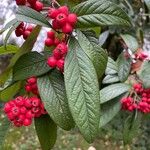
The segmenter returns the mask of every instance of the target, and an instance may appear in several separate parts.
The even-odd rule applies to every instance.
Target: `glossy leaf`
[[[98,126],[99,126],[100,108],[99,89],[96,71],[92,63],[76,39],[72,38],[71,37],[69,44],[69,51],[66,57],[65,64],[65,72],[64,70],[65,84],[67,93],[68,101],[71,112],[76,124],[84,138],[90,143],[93,142],[93,141],[97,134],[99,129]]]
[[[118,75],[106,75],[102,82],[103,84],[107,84],[114,83],[119,81],[119,79]]]
[[[67,98],[65,89],[64,80],[61,73],[57,71],[52,71],[51,73],[42,77],[38,78],[38,86],[39,92],[45,107],[48,113],[52,119],[57,125],[66,130],[70,130],[74,125],[71,114],[69,110]]]
[[[18,60],[14,66],[13,73],[13,79],[16,80],[22,80],[32,76],[39,76],[43,74],[44,74],[50,70],[50,67],[47,65],[45,57],[37,52],[31,52],[21,56]]]
[[[126,81],[129,75],[131,68],[132,60],[129,58],[125,58],[124,54],[122,53],[121,53],[118,58],[117,60],[118,68],[118,75],[121,82],[122,82]]]
[[[121,34],[121,36],[128,48],[133,52],[135,52],[138,48],[139,47],[137,39],[131,35],[127,34]]]
[[[16,14],[16,18],[19,22],[20,21],[31,23],[38,25],[47,27],[51,27],[50,23],[47,21],[46,17],[45,17],[40,13],[28,7],[24,6],[20,6],[19,5],[18,10]]]
[[[115,83],[117,84],[113,84],[106,87],[101,90],[100,91],[100,96],[101,104],[109,101],[115,98],[116,97],[117,97],[122,94],[128,92],[130,89],[131,88],[129,84],[121,83]]]
[[[38,138],[40,142],[42,150],[48,150],[52,149],[56,141],[57,135],[57,127],[55,123],[53,122],[49,116],[50,115],[42,115],[41,117],[37,118],[34,119],[35,123],[35,126],[36,132],[38,136]]]
[[[85,2],[79,4],[73,8],[73,12],[77,14],[78,18],[77,27],[83,27],[83,28],[99,26],[114,25],[130,26],[130,22],[129,18],[125,12],[117,5],[114,3],[107,0],[100,0],[102,1],[96,0],[89,0]]]

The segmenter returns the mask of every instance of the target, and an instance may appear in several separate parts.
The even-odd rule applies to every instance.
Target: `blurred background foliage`
[[[59,129],[58,132],[58,138],[55,146],[53,150],[95,150],[120,150],[124,149],[123,144],[123,138],[125,138],[125,135],[123,135],[124,123],[126,119],[129,114],[124,113],[126,112],[120,112],[108,125],[101,129],[99,135],[95,141],[91,146],[85,142],[79,133],[77,129],[72,130],[74,131],[69,132]],[[150,51],[150,0],[111,0],[118,4],[123,9],[128,13],[132,20],[134,28],[126,30],[113,27],[109,28],[107,27],[101,28],[101,33],[108,31],[109,34],[105,34],[103,38],[103,47],[111,51],[112,47],[119,50],[120,48],[115,41],[114,37],[120,33],[128,32],[133,34],[140,41],[142,46],[145,51]],[[11,127],[8,134],[4,145],[3,150],[40,150],[40,146],[33,126],[26,128],[17,128]],[[132,131],[131,131],[133,138],[134,137],[130,144],[125,147],[128,150],[150,150],[150,116],[145,116],[142,121],[142,126],[138,126],[138,128],[135,127],[131,130],[137,130],[136,134]],[[0,13],[1,11],[0,20],[0,28],[2,28],[4,24],[14,17],[14,13],[17,7],[14,0],[0,0]],[[11,55],[4,55],[0,57],[0,74],[8,64],[11,57]],[[40,51],[43,47],[42,43],[43,35],[42,37],[44,31],[45,33],[47,29],[43,29],[39,39],[34,50]],[[9,43],[16,45],[21,45],[23,41],[22,39],[19,40],[15,38],[14,34],[9,38]],[[77,3],[83,0],[66,0],[62,1],[60,0],[60,3],[68,3],[72,6]],[[0,35],[0,45],[4,44],[3,43],[3,39],[5,35]],[[50,0],[43,0],[44,3],[49,4]],[[113,46],[110,44],[114,42]],[[2,113],[1,117],[4,115]]]

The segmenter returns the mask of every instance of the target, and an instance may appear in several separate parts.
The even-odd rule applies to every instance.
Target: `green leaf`
[[[118,73],[118,68],[117,64],[112,58],[108,57],[108,61],[107,66],[105,72],[106,75],[113,75]]]
[[[145,61],[142,65],[140,71],[138,73],[139,78],[141,79],[143,84],[144,88],[150,88],[150,62],[149,61]]]
[[[119,79],[118,75],[106,75],[102,82],[103,84],[107,84],[114,83],[119,81]]]
[[[89,37],[80,31],[78,29],[77,32],[78,40],[79,44],[84,51],[88,56],[93,63],[94,66],[96,70],[98,76],[98,80],[104,73],[106,68],[108,57],[107,52],[100,47],[102,46],[97,45],[88,38]]]
[[[39,33],[41,29],[41,28],[40,26],[36,26],[32,32],[27,39],[20,48],[18,52],[14,55],[10,61],[10,63],[6,69],[0,76],[0,85],[3,85],[8,78],[9,73],[10,75],[11,69],[19,58],[21,56],[26,53],[31,51],[34,45],[35,41],[35,40],[39,34]]]
[[[35,123],[35,126],[36,132],[38,136],[41,146],[42,150],[48,150],[52,149],[56,141],[57,135],[57,127],[55,123],[53,122],[49,116],[50,115],[42,115],[41,117],[37,118],[34,119]]]
[[[51,27],[51,24],[47,21],[46,17],[45,17],[40,13],[28,7],[24,6],[20,6],[19,5],[18,10],[16,14],[16,18],[19,22],[20,21],[31,23],[38,25],[47,27]]]
[[[64,80],[61,73],[57,71],[52,71],[51,73],[42,77],[38,78],[38,86],[39,92],[45,107],[50,116],[54,121],[57,125],[66,130],[70,130],[73,126],[74,128],[74,122],[72,118],[71,114],[69,110],[67,98],[65,89]]]
[[[107,0],[100,0],[102,1],[96,0],[89,0],[82,3],[81,3],[73,8],[73,12],[77,14],[78,18],[77,27],[83,28],[99,26],[117,25],[128,26],[132,25],[131,24],[128,16],[119,6],[114,3]]]
[[[108,101],[108,102],[101,105],[101,111],[100,124],[100,128],[104,126],[109,122],[117,115],[121,108],[121,105],[120,100],[122,96],[118,96],[120,97],[115,98],[111,101]]]
[[[138,48],[139,47],[137,39],[131,35],[127,34],[121,34],[121,38],[122,38],[129,49],[133,52],[135,52]]]
[[[139,112],[138,114],[136,110],[135,112],[126,119],[124,123],[123,134],[123,139],[124,145],[131,144],[133,139],[137,136],[140,128],[141,122],[141,115]]]
[[[21,87],[21,82],[17,82],[13,84],[4,90],[0,92],[0,101],[7,101],[11,99],[17,94]]]
[[[1,148],[4,149],[2,148],[3,144],[4,141],[8,132],[10,125],[10,121],[5,117],[6,118],[1,119],[0,124],[0,150]]]
[[[104,32],[100,34],[99,39],[99,45],[101,45],[102,46],[106,41],[109,36],[110,32],[109,34],[109,30],[105,31]]]
[[[118,58],[117,60],[118,68],[118,75],[121,82],[122,82],[126,81],[129,75],[131,68],[132,61],[131,58],[125,58],[123,53],[121,53]]]
[[[111,100],[114,99],[114,98],[119,96],[120,95],[129,91],[131,87],[129,84],[121,83],[115,83],[117,84],[110,85],[106,87],[101,90],[100,91],[100,96],[101,104]]]
[[[19,49],[19,47],[14,45],[6,45],[6,50],[4,46],[1,46],[0,49],[0,55],[12,54],[17,52]]]
[[[99,89],[97,75],[94,67],[92,63],[76,39],[72,38],[71,38],[69,42],[69,48],[70,50],[66,56],[64,73],[66,89],[67,93],[68,101],[71,112],[76,124],[78,127],[81,133],[86,140],[86,141],[90,143],[93,142],[93,141],[97,134],[99,129],[100,108]]]
[[[45,57],[37,52],[31,52],[26,54],[25,54],[20,57],[14,66],[13,73],[13,79],[16,80],[22,80],[32,76],[39,76],[43,74],[44,74],[50,70],[50,67],[47,65]]]
[[[147,7],[150,13],[150,0],[144,0]]]
[[[0,30],[0,34],[1,34],[6,30],[10,28],[12,26],[18,22],[16,18],[12,20],[7,23],[4,27],[4,28],[1,29],[3,30]]]

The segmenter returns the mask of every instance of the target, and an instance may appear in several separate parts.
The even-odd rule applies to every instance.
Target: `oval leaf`
[[[25,54],[20,57],[14,66],[13,73],[13,79],[16,80],[22,80],[32,76],[39,76],[43,74],[44,74],[50,70],[50,67],[47,65],[46,60],[44,56],[36,52],[32,52]]]
[[[36,132],[38,136],[38,138],[40,142],[42,150],[48,150],[52,149],[56,141],[57,135],[57,127],[55,123],[53,122],[49,116],[50,115],[42,115],[42,116],[38,118],[34,118],[36,119],[34,120]]]
[[[105,76],[105,77],[102,82],[103,84],[107,84],[114,83],[119,81],[119,77],[116,75],[109,75]]]
[[[116,84],[110,85],[106,87],[101,90],[100,91],[100,96],[101,104],[113,99],[116,97],[117,97],[122,94],[130,90],[130,88],[131,88],[129,84],[122,83],[118,83]]]
[[[97,134],[99,129],[98,128],[99,124],[100,110],[100,103],[98,89],[99,89],[98,84],[96,72],[94,67],[92,63],[81,47],[76,39],[72,38],[69,43],[69,47],[70,51],[68,53],[65,62],[65,70],[64,72],[65,82],[67,94],[69,106],[73,117],[79,129],[83,136],[89,143],[93,142],[93,141]]]
[[[57,71],[53,71],[48,75],[41,77],[38,80],[38,86],[39,92],[45,107],[50,116],[54,121],[57,125],[66,130],[70,130],[74,125],[74,123],[71,116],[68,105],[68,100],[67,102],[65,87],[62,75]]]
[[[107,25],[117,25],[130,26],[130,22],[129,18],[125,12],[116,4],[112,2],[105,0],[88,0],[88,1],[81,3],[73,8],[73,12],[77,14],[78,18],[77,27],[83,27],[83,28]]]
[[[16,14],[16,18],[19,22],[20,21],[31,23],[38,25],[44,26],[47,27],[51,27],[51,25],[46,19],[46,17],[45,17],[40,13],[28,7],[24,6],[20,6],[19,5],[18,10]]]

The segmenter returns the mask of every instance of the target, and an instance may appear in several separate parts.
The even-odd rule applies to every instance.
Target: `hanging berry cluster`
[[[42,11],[43,7],[43,3],[37,0],[16,0],[16,4],[19,5],[25,5],[32,8],[33,9],[35,9],[37,11]]]
[[[17,37],[23,36],[24,40],[26,40],[33,30],[35,28],[31,25],[26,26],[22,21],[22,24],[21,22],[17,28],[16,27],[15,33]]]
[[[133,85],[133,90],[130,95],[132,96],[125,97],[121,99],[122,108],[123,110],[127,110],[131,112],[135,110],[137,110],[141,112],[146,114],[149,113],[150,113],[150,89],[144,89],[141,83],[138,83]]]
[[[8,118],[12,123],[13,121],[14,126],[19,127],[24,126],[28,126],[32,124],[33,117],[34,118],[36,118],[41,116],[42,115],[48,113],[45,110],[44,106],[40,98],[38,97],[37,97],[38,95],[37,82],[35,81],[37,81],[36,77],[32,77],[27,80],[27,84],[25,85],[25,89],[27,92],[31,92],[33,93],[37,96],[28,97],[19,96],[12,100],[6,103],[5,103],[4,107],[4,111],[6,114]]]

